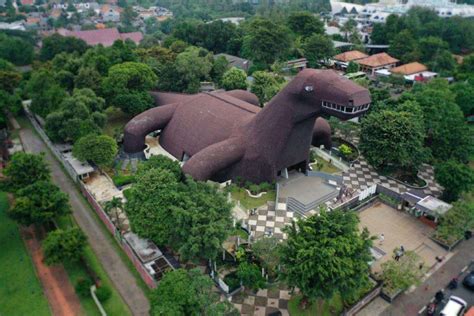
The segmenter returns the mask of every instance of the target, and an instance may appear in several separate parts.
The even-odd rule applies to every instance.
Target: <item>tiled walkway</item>
[[[283,286],[260,290],[255,294],[246,295],[241,293],[233,296],[232,301],[235,307],[239,310],[241,315],[258,316],[262,316],[270,314],[270,313],[280,311],[282,316],[286,316],[289,315],[288,310],[288,302],[291,297],[287,288]]]
[[[249,216],[248,223],[250,230],[252,234],[255,239],[261,238],[263,236],[273,236],[279,239],[286,239],[286,234],[282,232],[282,228],[291,223],[295,213],[284,210],[275,210],[275,206],[273,202],[268,202],[266,206],[258,208],[255,214]]]
[[[411,189],[406,186],[394,180],[378,174],[362,157],[359,161],[355,162],[348,171],[343,173],[343,180],[345,185],[357,191],[357,190],[362,191],[375,184],[380,184],[385,187],[399,193],[403,193]],[[421,189],[424,193],[435,196],[439,196],[442,192],[442,188],[434,179],[434,170],[432,166],[423,163],[418,175],[426,181],[428,185],[425,189]]]

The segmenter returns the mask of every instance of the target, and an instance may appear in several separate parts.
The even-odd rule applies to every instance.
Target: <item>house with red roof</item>
[[[143,34],[141,32],[119,33],[118,28],[105,28],[107,29],[102,29],[79,31],[73,31],[63,30],[62,35],[66,36],[70,36],[84,40],[87,44],[93,46],[101,44],[106,47],[112,46],[115,41],[120,40],[124,41],[128,39],[131,40],[138,45],[143,38]]]

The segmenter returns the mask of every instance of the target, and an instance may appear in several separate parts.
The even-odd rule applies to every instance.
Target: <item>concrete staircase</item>
[[[303,203],[291,197],[288,197],[286,202],[287,206],[287,210],[290,211],[294,212],[296,215],[301,216],[306,216],[308,212],[316,208],[320,205],[324,203],[337,197],[339,193],[338,191],[334,191],[314,201],[307,204],[303,204]]]

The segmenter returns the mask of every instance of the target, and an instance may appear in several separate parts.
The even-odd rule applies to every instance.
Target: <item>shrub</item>
[[[342,155],[347,158],[348,157],[353,153],[352,148],[345,144],[341,144],[338,148]]]
[[[108,300],[111,296],[111,291],[108,287],[104,286],[100,286],[96,291],[96,295],[99,301],[103,303],[104,302]]]
[[[80,296],[83,297],[88,297],[90,294],[90,288],[93,284],[92,280],[84,278],[80,278],[77,282],[75,288],[76,293]]]
[[[258,194],[260,190],[260,187],[258,185],[254,184],[250,185],[248,188],[251,192],[253,194]]]
[[[112,177],[114,184],[118,187],[122,186],[135,182],[135,176],[131,175],[116,175]]]

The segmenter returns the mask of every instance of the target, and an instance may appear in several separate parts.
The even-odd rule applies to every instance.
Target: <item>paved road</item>
[[[23,128],[20,132],[21,139],[26,151],[35,153],[44,152],[46,161],[48,162],[51,168],[53,181],[68,195],[73,211],[73,215],[79,225],[88,237],[89,243],[101,262],[115,286],[131,310],[134,315],[149,315],[149,302],[141,288],[136,284],[136,280],[115,250],[110,239],[108,239],[100,225],[93,216],[87,202],[81,197],[80,193],[70,178],[61,168],[60,164],[52,155],[49,151],[45,143],[31,129]]]
[[[469,240],[462,242],[458,247],[454,256],[450,259],[439,269],[421,285],[416,288],[413,292],[404,294],[395,300],[396,301],[381,314],[384,315],[389,316],[408,315],[417,315],[419,310],[428,304],[430,300],[435,294],[439,290],[445,287],[453,277],[456,277],[465,266],[469,265],[474,258],[474,237]]]

